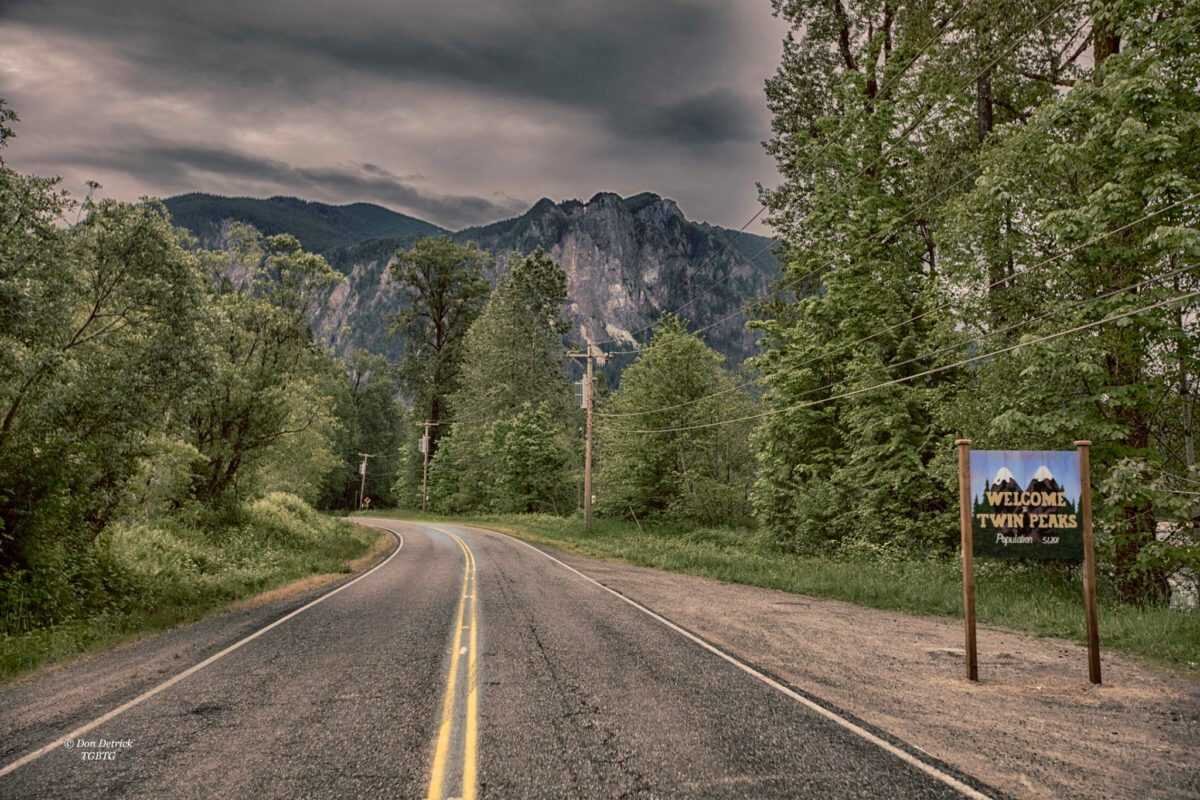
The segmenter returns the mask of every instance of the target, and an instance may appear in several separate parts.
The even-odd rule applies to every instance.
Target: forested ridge
[[[621,372],[619,385],[595,384],[595,512],[639,525],[729,527],[728,540],[770,552],[895,562],[952,556],[958,537],[954,440],[965,436],[981,449],[1068,449],[1076,438],[1092,440],[1100,566],[1111,596],[1129,604],[1165,604],[1171,576],[1200,565],[1194,420],[1200,252],[1200,6],[1186,2],[774,2],[774,11],[792,25],[778,72],[765,86],[780,182],[762,193],[783,273],[774,289],[734,313],[761,336],[758,355],[735,369],[711,348],[685,308],[667,309],[644,343],[599,342],[599,364]],[[311,309],[345,278],[292,237],[227,224],[216,250],[176,227],[161,203],[70,198],[55,182],[0,166],[0,590],[10,635],[92,613],[130,577],[107,553],[143,530],[184,525],[220,553],[223,531],[241,528],[260,499],[285,490],[322,509],[350,509],[363,503],[457,513],[539,513],[571,518],[582,505],[583,439],[578,335],[567,326],[567,275],[544,251],[512,256],[495,289],[488,282],[493,257],[470,243],[435,237],[402,246],[387,264],[406,305],[389,330],[404,343],[397,363],[363,353],[336,358],[310,332]],[[2,106],[0,144],[14,135],[15,115]]]

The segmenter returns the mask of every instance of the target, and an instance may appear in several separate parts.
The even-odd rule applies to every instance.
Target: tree
[[[953,202],[970,191],[981,154],[1006,127],[1019,126],[1079,75],[1081,3],[861,3],[779,0],[775,10],[794,25],[780,69],[766,88],[775,130],[769,148],[785,180],[766,195],[771,222],[784,237],[785,283],[800,296],[794,304],[768,304],[756,325],[764,334],[756,367],[764,374],[764,401],[775,411],[756,436],[760,462],[754,497],[759,516],[780,542],[801,548],[861,539],[923,550],[952,543],[953,521],[945,456],[955,433],[942,425],[941,403],[959,377],[950,372],[923,375],[956,339],[958,321],[944,307],[955,297],[946,279],[946,228],[954,222]],[[1006,320],[1003,279],[1017,265],[1003,238],[1017,212],[1001,202],[980,221],[977,261],[992,284],[984,312],[998,325]]]
[[[327,482],[321,503],[326,508],[354,509],[362,483],[359,471],[362,453],[371,453],[365,491],[377,506],[391,505],[397,499],[393,490],[400,467],[399,460],[410,444],[415,449],[409,415],[398,399],[401,390],[397,371],[383,356],[357,351],[336,366],[338,390],[335,413],[341,428],[338,447],[340,463]]]
[[[670,516],[707,524],[745,524],[750,517],[749,492],[754,459],[746,443],[753,421],[706,427],[712,423],[752,416],[754,405],[722,365],[723,357],[692,335],[678,318],[668,316],[656,326],[650,346],[623,373],[620,387],[597,409],[597,512],[605,515]]]
[[[1110,575],[1126,601],[1160,600],[1170,571],[1197,550],[1157,541],[1164,530],[1197,530],[1193,519],[1178,520],[1180,493],[1195,487],[1191,388],[1195,367],[1194,303],[1181,302],[958,369],[952,365],[965,356],[1102,321],[1195,290],[1196,228],[1197,57],[1190,43],[1197,22],[1195,4],[1168,1],[960,4],[883,4],[781,0],[775,8],[796,27],[767,98],[776,117],[771,145],[785,181],[767,195],[772,220],[785,239],[787,282],[801,294],[797,302],[768,304],[760,321],[765,401],[775,412],[755,435],[760,457],[755,509],[779,541],[801,547],[863,540],[923,549],[953,542],[954,437],[965,434],[984,447],[1058,449],[1078,438],[1092,439],[1101,549]]]
[[[492,425],[488,461],[496,466],[492,510],[500,512],[550,512],[561,515],[571,509],[573,496],[567,478],[568,450],[563,446],[561,426],[545,402],[535,406],[527,402],[515,416]]]
[[[452,455],[435,454],[430,470],[437,475],[438,497],[450,498],[460,508],[505,508],[531,505],[529,491],[537,484],[535,510],[550,511],[566,509],[571,492],[569,478],[563,466],[568,462],[573,430],[579,414],[572,409],[572,394],[565,370],[565,325],[561,313],[566,300],[566,278],[561,268],[540,250],[516,261],[492,295],[464,341],[460,388],[448,399],[456,421],[447,435],[455,441]],[[509,487],[493,478],[501,470],[511,468],[526,473],[519,483]],[[544,438],[535,446],[530,439],[519,445],[517,439],[530,436],[536,427]],[[542,450],[553,441],[562,458],[548,458]],[[513,460],[530,459],[519,466]]]
[[[230,248],[206,257],[217,283],[208,311],[207,336],[203,342],[204,376],[197,386],[187,415],[190,441],[203,456],[193,476],[193,494],[204,505],[236,510],[239,495],[238,480],[246,467],[254,467],[280,440],[316,426],[328,410],[315,406],[297,414],[291,395],[293,382],[320,370],[324,355],[313,340],[306,320],[318,298],[341,278],[320,256],[303,251],[295,237],[285,234],[264,238],[248,226],[237,226],[230,232]]]
[[[445,411],[445,399],[457,388],[462,344],[467,331],[478,315],[488,294],[484,271],[490,264],[489,257],[473,245],[459,245],[447,238],[428,238],[417,241],[410,250],[398,252],[390,270],[405,296],[409,306],[398,316],[395,326],[405,334],[405,347],[400,366],[403,383],[417,406],[428,410],[427,419],[435,424],[431,434],[431,455],[436,453]]]
[[[40,541],[58,547],[93,540],[121,506],[126,483],[192,379],[196,363],[191,343],[198,337],[204,287],[196,259],[183,248],[161,205],[90,201],[77,208],[83,219],[67,228],[58,224],[71,206],[52,181],[20,176],[0,165],[0,301],[6,313],[0,315],[0,553],[0,567],[29,563],[39,531],[56,533]]]
[[[1092,39],[1094,71],[1033,114],[1027,124],[1003,131],[982,158],[983,174],[960,205],[950,264],[964,285],[978,279],[976,265],[988,218],[1000,207],[1012,212],[1001,246],[1020,263],[1039,265],[1014,274],[1006,286],[1008,319],[1026,336],[1083,325],[1200,289],[1195,273],[1187,269],[1200,253],[1194,198],[1200,193],[1199,104],[1195,89],[1200,63],[1189,37],[1200,17],[1189,3],[1136,2],[1096,5]],[[1040,443],[1093,439],[1093,466],[1106,490],[1096,497],[1102,548],[1119,592],[1128,601],[1161,600],[1168,592],[1167,577],[1177,557],[1187,558],[1187,550],[1158,542],[1159,525],[1178,517],[1178,491],[1188,491],[1193,463],[1186,454],[1184,420],[1197,335],[1193,325],[1195,301],[1168,306],[979,368],[964,391],[992,390],[985,402],[958,403],[956,421],[974,436]]]
[[[456,417],[498,419],[517,413],[526,402],[550,404],[557,419],[564,420],[571,405],[571,393],[563,372],[566,355],[564,339],[567,328],[562,312],[567,299],[565,272],[540,250],[516,261],[489,300],[482,314],[472,327],[464,342],[460,387],[449,400]]]

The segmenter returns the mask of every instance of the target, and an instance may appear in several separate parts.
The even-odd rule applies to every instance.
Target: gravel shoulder
[[[962,622],[869,609],[850,604],[604,561],[544,548],[565,562],[766,671],[957,768],[1018,798],[1200,798],[1200,680],[1102,651],[1105,685],[1093,688],[1087,681],[1086,648],[1067,641],[1036,637],[988,627],[978,629],[981,682],[973,685],[963,678]]]

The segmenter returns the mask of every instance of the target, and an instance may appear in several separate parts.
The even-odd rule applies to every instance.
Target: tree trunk
[[[1102,67],[1107,58],[1120,52],[1120,37],[1111,21],[1098,20],[1094,22],[1093,35],[1094,80],[1098,85],[1103,81]]]
[[[1169,596],[1169,583],[1165,571],[1138,564],[1142,549],[1155,542],[1157,527],[1156,510],[1152,501],[1147,499],[1127,504],[1120,511],[1120,526],[1114,533],[1113,568],[1118,594],[1124,602],[1139,603],[1160,601]],[[1140,363],[1142,349],[1137,342],[1116,340],[1114,349],[1105,356],[1110,387],[1126,387],[1135,385],[1142,379]],[[1135,400],[1119,407],[1115,415],[1126,429],[1122,450],[1136,455],[1150,448],[1151,420],[1145,409]],[[1122,359],[1121,348],[1131,357]]]
[[[994,128],[994,104],[991,73],[989,69],[977,78],[977,130],[978,140],[982,144]]]

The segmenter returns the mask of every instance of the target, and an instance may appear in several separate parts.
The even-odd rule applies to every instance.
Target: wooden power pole
[[[586,415],[585,435],[584,500],[585,529],[590,531],[592,524],[592,456],[593,434],[593,406],[594,372],[593,367],[594,361],[592,345],[589,341],[587,348],[586,369],[586,375],[584,387],[584,399]]]
[[[359,471],[360,473],[360,486],[357,505],[358,510],[362,509],[365,492],[365,484],[367,473],[367,467],[369,458],[375,454],[358,453],[362,458]]]
[[[424,433],[420,442],[420,451],[423,457],[423,464],[421,509],[423,512],[427,510],[428,490],[428,473],[430,453],[430,428],[433,423],[430,421],[424,421]]]
[[[593,425],[594,361],[596,357],[592,344],[588,342],[586,351],[582,353],[573,353],[569,355],[574,358],[582,358],[586,360],[585,376],[581,383],[581,407],[586,411],[585,438],[584,471],[583,504],[586,529],[590,531],[592,523],[592,459]]]

